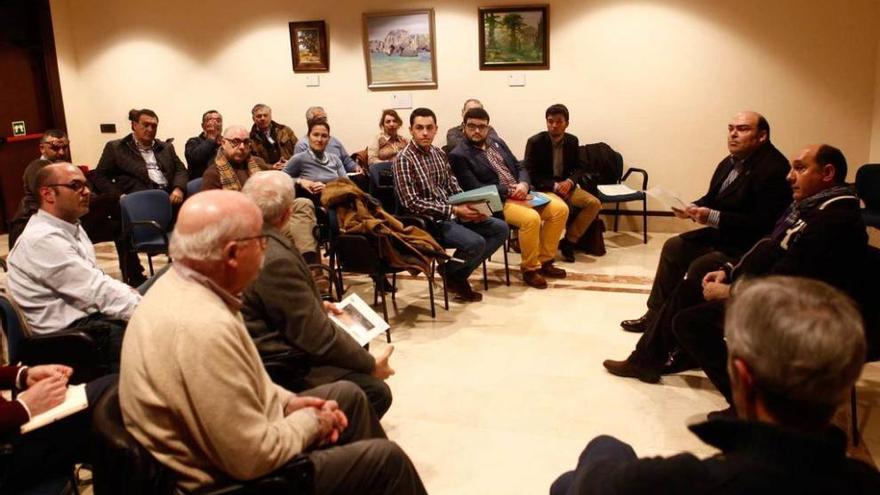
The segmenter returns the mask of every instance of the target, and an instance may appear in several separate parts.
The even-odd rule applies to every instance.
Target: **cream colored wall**
[[[628,163],[649,169],[652,185],[662,185],[692,198],[702,193],[716,163],[726,153],[725,130],[729,117],[740,109],[758,109],[770,119],[774,143],[788,156],[808,142],[825,141],[841,147],[853,164],[867,161],[871,148],[875,111],[879,7],[873,0],[839,2],[782,0],[700,1],[551,1],[551,71],[526,71],[526,88],[507,87],[507,72],[478,71],[477,1],[454,0],[408,5],[435,7],[439,89],[411,91],[414,106],[429,106],[437,112],[442,130],[457,123],[462,100],[474,96],[483,99],[497,129],[519,155],[528,137],[543,128],[543,111],[550,103],[565,102],[572,111],[570,131],[584,142],[605,141],[622,152]],[[153,0],[146,9],[142,3],[90,0],[52,0],[53,18],[69,129],[78,163],[95,164],[105,141],[128,133],[127,110],[133,106],[154,108],[160,116],[160,137],[175,137],[181,157],[184,140],[198,132],[201,112],[214,106],[224,114],[225,124],[249,123],[249,108],[258,100],[272,105],[276,120],[291,125],[299,136],[304,133],[304,109],[318,103],[328,110],[334,134],[352,151],[365,145],[375,130],[380,109],[389,106],[391,93],[366,90],[360,12],[385,10],[402,4],[386,0],[311,2],[273,0],[261,2],[190,2]],[[329,31],[331,72],[320,74],[321,87],[305,88],[305,75],[292,73],[287,22],[326,19]],[[118,135],[99,134],[98,123],[116,122]],[[873,131],[874,155],[880,133]]]
[[[870,153],[870,163],[880,163],[880,42],[878,44],[875,83],[875,89],[873,117],[873,126]]]

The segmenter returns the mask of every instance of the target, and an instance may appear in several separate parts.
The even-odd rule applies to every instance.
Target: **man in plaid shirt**
[[[442,245],[455,248],[454,259],[446,264],[444,276],[448,288],[459,302],[481,301],[482,295],[471,288],[467,278],[480,264],[502,245],[508,235],[509,229],[503,220],[486,216],[467,204],[449,205],[448,197],[462,191],[451,170],[445,154],[432,143],[437,131],[436,116],[432,110],[425,108],[417,108],[409,115],[412,141],[395,157],[393,168],[396,195],[406,211],[429,218],[433,223],[432,233]]]

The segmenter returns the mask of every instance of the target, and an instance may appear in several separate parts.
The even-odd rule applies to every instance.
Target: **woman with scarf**
[[[376,163],[392,161],[403,148],[408,144],[408,140],[397,133],[402,125],[402,120],[397,112],[393,109],[387,109],[382,112],[379,123],[380,131],[372,140],[368,146],[368,164],[372,165]]]

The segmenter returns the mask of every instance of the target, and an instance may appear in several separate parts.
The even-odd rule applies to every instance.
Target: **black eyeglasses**
[[[64,150],[69,148],[69,145],[63,144],[52,144],[44,143],[46,146],[55,151],[59,151]]]
[[[237,242],[244,242],[252,240],[259,240],[261,247],[265,248],[268,242],[269,234],[262,234],[260,235],[237,238],[232,241]]]
[[[84,189],[89,187],[85,181],[78,180],[74,180],[68,183],[61,183],[45,184],[44,187],[64,187],[70,189],[75,192],[79,192]]]
[[[252,139],[226,139],[226,143],[227,142],[234,148],[236,148],[243,144],[246,147],[251,147],[252,143]]]

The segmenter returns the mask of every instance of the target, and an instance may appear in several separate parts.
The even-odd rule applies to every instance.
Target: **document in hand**
[[[663,204],[666,209],[671,209],[684,210],[687,208],[687,204],[681,200],[678,194],[659,187],[654,187],[647,190],[646,193]]]
[[[487,202],[490,209],[494,212],[501,212],[503,208],[496,185],[490,185],[466,191],[451,196],[447,199],[450,205],[457,205],[465,203],[470,203]]]
[[[337,303],[337,307],[342,310],[342,314],[338,315],[330,313],[330,318],[357,341],[359,345],[363,346],[389,328],[389,324],[366,304],[358,295],[353,293]]]
[[[83,410],[88,407],[88,402],[85,390],[85,384],[71,385],[67,388],[66,395],[64,402],[53,408],[40,414],[33,416],[31,420],[21,426],[20,431],[24,434],[47,425]]]

